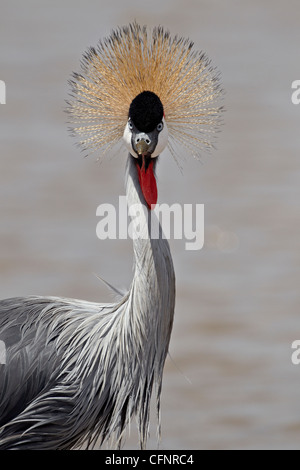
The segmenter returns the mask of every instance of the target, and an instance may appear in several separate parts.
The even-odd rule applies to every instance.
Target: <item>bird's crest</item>
[[[222,107],[218,104],[222,91],[219,84],[219,75],[204,53],[194,50],[192,41],[176,36],[172,37],[163,27],[156,27],[152,30],[140,26],[135,22],[127,26],[116,28],[110,36],[99,42],[96,48],[90,48],[83,56],[80,73],[74,73],[70,81],[72,98],[68,103],[67,111],[71,114],[72,132],[79,137],[82,148],[86,151],[104,153],[112,148],[121,141],[127,120],[130,106],[134,98],[143,91],[151,91],[159,97],[163,105],[165,119],[169,130],[168,148],[176,159],[178,145],[184,147],[187,153],[198,157],[203,149],[211,147],[219,124]]]

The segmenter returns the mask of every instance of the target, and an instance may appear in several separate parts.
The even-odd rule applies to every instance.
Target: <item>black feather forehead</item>
[[[159,97],[155,93],[146,90],[136,96],[133,100],[130,105],[129,112],[128,116],[133,122],[137,129],[143,132],[149,132],[153,131],[156,126],[162,121],[164,112],[162,103]]]

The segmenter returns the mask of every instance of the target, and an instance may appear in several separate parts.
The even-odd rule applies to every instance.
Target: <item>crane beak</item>
[[[157,188],[156,181],[153,168],[154,164],[154,160],[149,153],[141,153],[137,159],[136,164],[140,186],[144,197],[149,209],[153,210],[157,202]]]
[[[149,144],[144,140],[140,140],[137,144],[136,142],[136,150],[139,156],[140,155],[146,155],[148,152],[149,148]]]

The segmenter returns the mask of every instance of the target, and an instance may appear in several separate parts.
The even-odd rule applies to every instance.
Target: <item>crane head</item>
[[[119,152],[124,143],[135,161],[143,195],[149,207],[156,203],[157,194],[154,170],[157,158],[166,146],[179,166],[182,154],[200,158],[203,150],[208,150],[213,147],[216,134],[219,129],[223,107],[218,105],[222,94],[218,72],[204,53],[194,49],[193,42],[177,35],[173,36],[161,26],[150,29],[134,22],[126,26],[117,28],[111,32],[110,36],[101,40],[96,47],[90,47],[83,56],[80,73],[73,73],[70,83],[71,87],[71,98],[67,103],[67,110],[71,124],[70,132],[78,138],[78,143],[86,155],[97,151],[99,160],[106,154]]]
[[[156,182],[153,169],[153,159],[159,156],[167,145],[168,141],[168,131],[164,116],[163,106],[159,97],[154,93],[150,91],[143,91],[134,98],[129,106],[128,120],[125,127],[123,137],[126,146],[130,153],[136,160],[136,164],[140,185],[145,199],[149,208],[153,208],[157,201],[157,191]]]

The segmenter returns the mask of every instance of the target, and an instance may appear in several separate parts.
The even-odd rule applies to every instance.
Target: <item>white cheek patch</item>
[[[151,153],[151,158],[155,158],[160,155],[167,145],[168,141],[168,134],[169,136],[167,125],[164,118],[163,117],[162,123],[163,121],[163,127],[162,131],[158,133],[158,137],[157,144],[152,154]],[[132,133],[127,123],[124,130],[123,136],[123,140],[127,149],[133,157],[138,158],[138,155],[134,150],[132,146]]]
[[[164,149],[166,148],[168,141],[168,134],[169,136],[167,125],[164,118],[163,119],[162,121],[164,125],[162,130],[158,135],[158,141],[155,149],[152,155],[151,154],[151,158],[154,158],[161,154]]]
[[[123,135],[123,139],[126,147],[130,154],[136,158],[138,158],[138,156],[134,150],[133,150],[131,141],[132,139],[132,134],[128,126],[128,124],[126,124]]]

